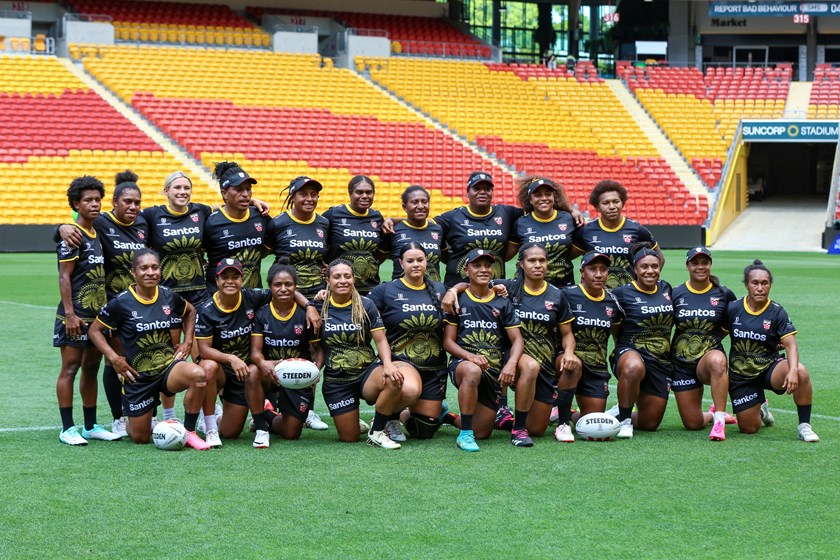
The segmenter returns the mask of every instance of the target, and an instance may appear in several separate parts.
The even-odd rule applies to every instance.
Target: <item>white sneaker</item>
[[[253,444],[253,448],[269,448],[270,444],[270,435],[268,431],[261,430],[257,430],[256,433]]]
[[[605,411],[605,413],[617,418],[619,414],[619,408],[618,404],[617,404]]]
[[[219,448],[223,445],[221,440],[217,429],[213,429],[205,432],[205,441],[210,447],[215,448]]]
[[[765,427],[772,426],[775,421],[774,417],[769,409],[769,404],[766,400],[760,407],[760,414],[762,423]]]
[[[369,432],[371,428],[371,426],[363,420],[360,419],[359,422],[360,431],[360,435]]]
[[[307,417],[305,421],[305,427],[311,429],[321,431],[326,430],[330,427],[326,423],[322,421],[318,414],[314,412],[311,408],[308,413]]]
[[[128,437],[126,426],[127,427],[125,416],[112,421],[112,433],[121,437]]]
[[[384,430],[387,434],[390,439],[395,442],[405,442],[406,438],[401,429],[400,421],[395,419],[387,422]]]
[[[113,441],[120,440],[122,436],[113,433],[105,429],[98,424],[94,424],[92,430],[82,429],[82,437],[88,440]]]
[[[549,421],[550,424],[557,423],[559,420],[559,411],[557,406],[553,406],[550,412],[550,416]]]
[[[620,439],[629,439],[633,438],[633,429],[632,420],[630,418],[623,420],[620,424],[620,428],[619,432],[616,437]]]
[[[809,423],[799,423],[797,430],[799,439],[803,440],[803,441],[812,443],[821,441],[819,437],[813,430]]]
[[[382,431],[369,431],[367,439],[367,444],[370,446],[374,446],[386,449],[400,449],[401,445],[391,440],[383,429]]]
[[[82,437],[78,430],[74,425],[66,430],[60,432],[59,438],[60,442],[70,445],[75,446],[86,446],[88,443],[86,439]]]
[[[573,443],[575,440],[575,438],[570,425],[566,424],[560,424],[556,429],[554,435],[555,439],[559,442],[564,443]]]

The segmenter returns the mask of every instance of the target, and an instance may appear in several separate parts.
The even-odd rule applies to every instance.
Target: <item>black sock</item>
[[[514,423],[513,430],[521,430],[526,429],[528,411],[515,410]]]
[[[196,430],[196,426],[199,414],[200,413],[189,413],[185,411],[184,422],[184,426],[187,431],[193,432]]]
[[[122,417],[122,384],[115,370],[112,365],[106,363],[103,373],[103,385],[105,392],[107,401],[113,418],[118,419]]]
[[[73,414],[73,410],[72,406],[70,407],[59,407],[60,416],[62,421],[63,428],[62,431],[65,431],[70,428],[74,426]]]
[[[507,407],[508,405],[508,397],[506,391],[505,393],[500,399],[499,404],[500,408],[503,407]]]
[[[812,410],[812,404],[806,405],[797,405],[797,411],[800,425],[802,423],[810,423],[811,412]]]
[[[622,421],[626,419],[630,419],[632,415],[632,407],[623,407],[619,406],[619,410],[618,421]]]
[[[390,415],[383,414],[376,410],[375,413],[372,424],[371,429],[373,431],[380,431],[384,430],[386,424],[389,419]]]
[[[472,426],[473,414],[461,414],[461,431],[472,431]]]
[[[252,414],[255,425],[256,430],[269,431],[270,422],[267,418],[268,414],[266,411],[255,414]]]
[[[441,423],[444,424],[453,425],[453,427],[455,422],[458,418],[458,415],[451,412],[449,412],[441,418]]]
[[[401,419],[400,418],[400,411],[398,411],[393,413],[388,417],[388,421],[397,420]]]
[[[558,391],[558,397],[556,401],[556,405],[558,408],[558,417],[560,425],[568,424],[571,416],[571,405],[577,388],[572,388],[570,389],[563,389]]]
[[[84,427],[87,430],[92,430],[96,421],[96,406],[92,407],[83,407]]]

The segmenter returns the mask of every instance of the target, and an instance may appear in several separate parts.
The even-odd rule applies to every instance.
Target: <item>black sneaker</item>
[[[527,429],[523,429],[519,430],[512,430],[511,435],[511,442],[513,446],[520,447],[532,447],[534,444],[528,433]]]
[[[512,430],[514,423],[514,417],[512,412],[508,406],[501,406],[497,411],[494,425],[495,429],[508,431]]]

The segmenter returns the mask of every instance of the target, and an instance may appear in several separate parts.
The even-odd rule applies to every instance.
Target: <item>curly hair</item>
[[[555,209],[571,213],[572,209],[571,205],[563,187],[552,180],[547,178],[533,175],[527,175],[517,179],[516,184],[518,188],[517,198],[521,207],[528,213],[533,212],[533,206],[530,201],[530,197],[528,193],[529,186],[536,181],[540,180],[545,181],[545,185],[553,189],[554,193],[554,207]]]
[[[589,203],[597,209],[599,204],[600,196],[607,192],[615,192],[618,194],[622,204],[626,204],[628,197],[627,190],[619,182],[612,180],[602,180],[595,185],[589,196]]]
[[[105,197],[105,191],[103,183],[97,177],[86,175],[73,179],[67,191],[68,202],[72,210],[76,209],[74,204],[81,201],[83,191],[90,190],[94,190],[98,191],[101,197]]]

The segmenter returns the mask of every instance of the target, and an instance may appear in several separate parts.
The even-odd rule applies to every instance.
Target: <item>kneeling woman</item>
[[[818,442],[819,438],[810,425],[812,402],[812,385],[807,368],[799,362],[798,347],[795,338],[796,330],[787,313],[778,303],[771,301],[770,294],[773,279],[771,273],[760,260],[756,260],[744,270],[744,283],[749,295],[729,304],[726,317],[732,343],[729,358],[729,393],[740,431],[746,433],[755,433],[763,425],[770,425],[772,421],[766,406],[764,390],[768,389],[777,394],[792,394],[797,408],[799,423],[797,430],[799,439],[808,442]],[[784,347],[785,355],[780,354],[778,348],[780,344]]]
[[[450,378],[458,389],[459,406],[461,414],[461,431],[456,441],[457,447],[465,451],[480,451],[475,439],[487,439],[493,430],[502,389],[514,383],[517,365],[523,353],[524,344],[520,330],[520,325],[510,301],[496,296],[490,286],[495,258],[491,252],[475,248],[467,254],[465,264],[470,286],[458,298],[458,315],[447,314],[445,318],[444,348],[452,357],[449,367]]]
[[[410,242],[402,246],[399,255],[399,263],[404,275],[390,282],[379,285],[371,291],[370,298],[379,310],[392,353],[392,359],[404,365],[403,394],[416,389],[417,398],[408,411],[402,411],[402,419],[410,436],[419,439],[430,439],[440,426],[443,400],[446,396],[446,357],[443,347],[443,323],[440,302],[445,290],[443,283],[431,281],[427,275],[428,260],[426,251],[420,243]],[[396,412],[386,425],[386,431],[391,439],[398,442],[406,440],[400,429],[400,420]]]
[[[102,309],[89,331],[90,339],[114,367],[123,382],[123,412],[128,418],[127,432],[134,443],[150,443],[153,410],[159,403],[159,393],[170,396],[186,390],[184,401],[185,414],[184,425],[188,433],[185,445],[201,450],[209,449],[208,444],[196,434],[195,429],[208,378],[213,377],[219,366],[211,360],[205,360],[199,365],[184,361],[190,355],[194,334],[195,310],[191,304],[167,288],[160,286],[161,270],[159,255],[151,249],[141,249],[135,253],[131,267],[131,273],[136,283],[109,301]],[[122,341],[125,355],[120,355],[111,348],[103,332],[107,329],[116,330]],[[173,320],[175,316],[183,318],[184,341],[174,348],[172,338]]]
[[[251,362],[255,366],[245,383],[245,392],[256,428],[256,434],[253,446],[257,448],[268,448],[270,431],[278,434],[285,439],[299,439],[309,411],[314,403],[315,386],[304,389],[289,389],[277,385],[274,368],[280,361],[292,358],[304,359],[315,363],[319,369],[323,366],[323,355],[315,329],[307,326],[305,309],[294,302],[298,277],[288,258],[284,257],[270,268],[267,281],[271,295],[271,302],[256,312],[250,339]],[[276,394],[277,407],[265,405],[265,397],[268,392]]]
[[[373,302],[356,291],[354,271],[349,261],[337,259],[329,264],[326,271],[327,292],[322,311],[322,341],[325,348],[323,395],[342,442],[356,442],[359,437],[359,405],[362,398],[369,404],[375,404],[375,417],[367,438],[367,444],[388,449],[399,449],[400,445],[389,438],[385,430],[386,424],[393,414],[415,403],[420,391],[419,378],[405,385],[406,374],[417,373],[414,368],[403,362],[392,362],[391,353],[380,314]],[[376,359],[370,342],[374,341],[380,358]]]
[[[673,307],[671,299],[671,286],[660,278],[663,262],[661,252],[650,248],[649,243],[635,244],[631,249],[631,259],[635,280],[612,291],[624,314],[612,359],[613,371],[618,379],[618,401],[621,429],[617,438],[632,438],[634,424],[631,418],[633,406],[638,406],[634,425],[644,431],[655,431],[661,422],[667,405],[672,375],[670,348],[671,331],[673,326]]]

